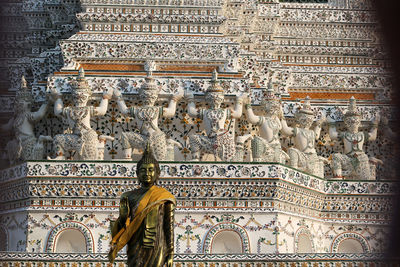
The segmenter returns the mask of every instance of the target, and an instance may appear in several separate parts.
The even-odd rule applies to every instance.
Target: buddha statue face
[[[159,173],[154,163],[143,163],[138,167],[137,172],[138,179],[140,184],[144,187],[149,187],[153,185],[159,177]]]
[[[345,116],[344,121],[344,123],[348,131],[353,133],[357,133],[360,125],[361,124],[361,120],[360,116],[354,115],[352,116]]]

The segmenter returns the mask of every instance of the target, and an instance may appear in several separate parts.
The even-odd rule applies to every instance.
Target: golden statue
[[[151,150],[148,143],[141,160],[137,164],[137,174],[140,187],[137,189],[123,193],[120,200],[119,214],[119,218],[111,224],[112,234],[111,249],[109,253],[109,259],[112,264],[119,250],[121,250],[127,244],[128,266],[153,267],[163,266],[166,262],[168,267],[173,267],[174,243],[174,211],[176,203],[175,197],[165,189],[154,185],[159,177],[160,171],[160,167]]]

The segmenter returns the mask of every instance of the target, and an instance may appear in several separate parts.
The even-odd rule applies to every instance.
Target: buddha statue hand
[[[172,252],[170,252],[167,257],[166,262],[167,263],[167,267],[173,267],[173,261],[174,253]]]
[[[130,212],[129,203],[128,197],[122,197],[120,201],[120,206],[119,208],[120,216],[123,222],[125,222]]]

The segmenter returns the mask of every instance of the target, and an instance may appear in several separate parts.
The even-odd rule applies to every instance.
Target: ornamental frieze
[[[393,194],[395,189],[395,184],[390,182],[376,181],[345,181],[325,180],[293,169],[279,164],[240,164],[218,163],[213,164],[207,163],[170,163],[161,165],[161,178],[166,179],[165,186],[169,186],[168,179],[181,178],[183,184],[191,185],[190,178],[200,179],[219,179],[228,185],[230,180],[239,182],[242,178],[248,184],[249,180],[260,181],[271,179],[279,179],[325,194],[353,194],[372,195],[377,194],[382,195]],[[47,162],[29,162],[7,169],[1,171],[1,182],[6,182],[19,179],[26,177],[33,179],[36,177],[63,178],[69,177],[73,178],[85,177],[108,178],[131,178],[136,176],[136,164],[124,162],[87,162],[83,163],[75,162]],[[66,183],[75,183],[71,180],[62,180]],[[112,181],[112,183],[117,183],[117,181]],[[86,187],[81,190],[87,190]],[[244,194],[252,194],[248,192]]]

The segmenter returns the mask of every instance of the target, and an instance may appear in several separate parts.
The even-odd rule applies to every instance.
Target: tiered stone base
[[[330,267],[330,266],[339,267],[394,266],[395,262],[386,260],[382,254],[333,254],[328,253],[324,254],[232,254],[228,255],[220,254],[179,254],[175,256],[175,261],[174,266],[179,267],[257,267],[267,266],[270,267],[276,266],[283,267],[314,267],[319,266]],[[114,264],[109,263],[106,254],[68,254],[46,253],[0,253],[0,262],[2,267],[93,267],[106,267],[116,266],[121,267],[125,266],[126,256],[118,257]]]

